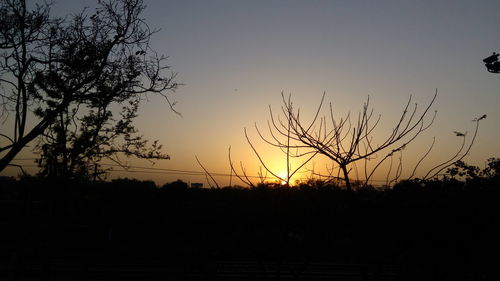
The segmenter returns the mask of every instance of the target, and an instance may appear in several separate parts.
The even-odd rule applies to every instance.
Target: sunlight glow
[[[287,173],[286,169],[282,169],[284,170],[281,170],[275,174],[277,175],[283,179],[287,180],[286,179],[287,177]]]
[[[287,177],[287,173],[286,168],[279,170],[279,172],[275,173],[282,179],[277,179],[277,180],[280,184],[281,185],[286,185],[287,183],[286,181]],[[289,181],[289,185],[292,185],[293,183],[292,177]]]

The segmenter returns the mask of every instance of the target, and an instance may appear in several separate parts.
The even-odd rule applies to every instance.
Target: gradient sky
[[[155,168],[201,170],[195,159],[195,154],[211,172],[228,173],[227,149],[232,145],[234,162],[243,161],[249,173],[255,175],[258,170],[258,163],[244,137],[243,128],[247,127],[251,137],[274,169],[283,170],[286,162],[280,152],[271,152],[260,142],[253,128],[253,122],[265,129],[269,105],[276,109],[280,106],[280,92],[291,94],[295,104],[300,106],[302,114],[313,114],[323,92],[338,114],[358,112],[369,94],[376,115],[382,114],[380,137],[395,122],[410,94],[423,108],[438,89],[438,97],[433,108],[439,112],[435,123],[405,154],[409,166],[436,136],[436,146],[421,170],[449,157],[460,144],[460,139],[454,136],[453,131],[473,131],[473,118],[487,113],[488,118],[482,121],[477,141],[465,161],[482,166],[488,157],[500,157],[500,75],[487,72],[481,60],[495,51],[500,53],[500,1],[234,1],[148,0],[144,16],[151,27],[161,29],[153,38],[151,47],[168,56],[170,64],[178,74],[178,80],[185,84],[173,95],[182,117],[175,115],[161,99],[153,97],[143,104],[136,124],[143,134],[151,139],[159,139],[173,159],[156,163]],[[170,174],[115,173],[111,177],[124,176],[152,179],[160,184],[180,178],[189,182],[205,182],[204,178]],[[53,10],[54,14],[61,15],[80,10],[83,6],[94,7],[97,1],[58,0]],[[134,166],[151,166],[147,162],[130,160]],[[324,161],[319,158],[314,165],[323,167]],[[220,184],[227,184],[228,178],[220,177]]]

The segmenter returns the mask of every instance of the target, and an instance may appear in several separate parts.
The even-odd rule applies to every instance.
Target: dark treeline
[[[58,257],[91,263],[116,261],[157,260],[174,263],[204,264],[220,260],[241,259],[287,261],[331,261],[349,263],[387,263],[396,265],[406,277],[431,276],[468,276],[475,281],[480,276],[493,276],[496,263],[494,258],[499,252],[499,174],[493,171],[487,175],[465,169],[465,164],[450,173],[465,176],[466,180],[459,181],[450,176],[442,180],[402,182],[390,189],[382,190],[367,188],[350,191],[320,182],[312,182],[295,187],[264,185],[252,189],[232,187],[217,189],[189,188],[185,182],[178,181],[158,187],[152,182],[123,179],[100,183],[51,183],[35,178],[18,179],[2,178],[0,187],[1,259],[6,264],[31,261],[36,262]]]

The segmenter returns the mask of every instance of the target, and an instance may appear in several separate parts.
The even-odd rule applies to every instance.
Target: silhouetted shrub
[[[188,187],[189,187],[187,183],[179,179],[173,182],[167,183],[161,187],[162,190],[169,191],[182,191],[188,189]]]

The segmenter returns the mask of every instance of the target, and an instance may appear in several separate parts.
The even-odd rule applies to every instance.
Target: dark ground
[[[263,187],[252,189],[189,189],[179,182],[158,189],[151,183],[125,180],[98,184],[58,184],[35,181],[14,182],[3,179],[0,192],[0,280],[499,280],[499,189],[496,182],[471,186],[458,183],[435,182],[426,184],[406,183],[384,191],[366,189],[350,192],[333,187],[317,185],[294,188]]]

